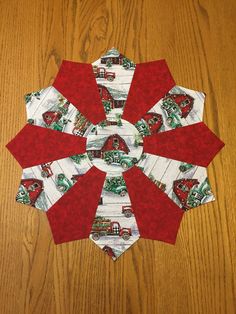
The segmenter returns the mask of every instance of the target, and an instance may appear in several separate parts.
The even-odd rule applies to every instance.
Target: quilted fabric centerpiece
[[[136,64],[122,54],[114,47],[91,65],[64,60],[52,86],[25,95],[27,118],[27,124],[7,146],[23,168],[22,177],[16,197],[16,201],[45,211],[50,225],[55,243],[61,243],[80,239],[89,238],[114,260],[140,238],[154,239],[174,244],[184,212],[214,199],[207,176],[206,168],[216,154],[224,145],[207,127],[202,121],[205,97],[204,93],[177,86],[164,60]]]

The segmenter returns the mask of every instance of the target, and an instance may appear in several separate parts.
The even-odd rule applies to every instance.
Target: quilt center
[[[93,128],[87,137],[86,152],[92,164],[102,171],[112,173],[119,173],[127,170],[135,165],[139,161],[143,151],[143,143],[141,134],[138,131],[132,124],[125,120],[119,118],[102,121]]]

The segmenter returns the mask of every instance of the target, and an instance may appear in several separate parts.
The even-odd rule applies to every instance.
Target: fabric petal
[[[108,51],[96,61],[92,63],[94,73],[98,86],[99,92],[106,114],[107,120],[118,121],[123,113],[123,111],[127,98],[133,77],[136,65],[133,61],[129,59],[117,50],[117,49],[113,48]]]
[[[123,174],[127,187],[131,201],[132,207],[133,208],[141,237],[149,239],[153,239],[162,241],[173,244],[175,243],[177,234],[183,214],[184,213],[174,202],[169,199],[167,195],[148,178],[147,178],[139,168],[135,166]]]
[[[96,124],[101,121],[106,119],[106,118],[103,106],[101,102],[98,89],[91,64],[80,63],[69,61],[63,60],[62,64],[57,75],[53,84],[54,87],[61,93],[89,120],[93,123]]]
[[[223,148],[224,144],[203,122],[201,122],[192,125],[165,132],[159,133],[148,137],[144,137],[144,151],[148,153],[190,163],[196,165],[207,167],[217,153]]]
[[[60,93],[52,86],[47,87],[47,88],[34,92],[25,95],[27,118],[28,123],[35,125],[78,136],[85,136],[93,129],[94,125],[84,116],[80,113],[76,107],[72,104]]]
[[[41,210],[46,211],[70,190],[71,187],[77,182],[79,178],[87,172],[92,166],[86,153],[82,155],[76,155],[58,160],[45,163],[32,167],[23,169],[22,177],[16,197],[16,201],[23,204],[32,206]]]
[[[77,183],[57,202],[47,211],[47,215],[52,232],[54,240],[56,244],[77,240],[89,237],[93,221],[100,197],[105,178],[105,174],[93,166],[85,175],[78,179]]]
[[[136,67],[131,85],[126,104],[124,110],[123,118],[129,121],[134,124],[164,96],[171,88],[175,86],[175,82],[170,72],[165,60],[159,60],[150,62],[137,64]]]
[[[62,158],[74,155],[79,154],[85,153],[86,147],[86,139],[82,137],[78,137],[64,133],[60,133],[51,129],[47,129],[29,124],[27,124],[6,146],[13,156],[18,161],[22,168],[26,168]]]
[[[188,210],[197,207],[201,205],[216,200],[212,192],[207,175],[207,171],[206,168],[171,159],[145,153],[137,165],[149,179],[155,183],[163,192],[181,208],[184,210]]]
[[[96,215],[93,222],[90,237],[91,240],[114,260],[115,260],[135,243],[140,237],[138,228],[130,200],[124,180],[121,173],[115,176],[107,174],[103,187],[99,205],[96,211]]]
[[[159,132],[163,132],[181,127],[190,125],[196,123],[198,123],[202,121],[204,105],[205,95],[203,92],[188,89],[184,87],[178,86],[174,86],[171,90],[152,107],[136,124],[137,128],[143,136],[148,136]]]

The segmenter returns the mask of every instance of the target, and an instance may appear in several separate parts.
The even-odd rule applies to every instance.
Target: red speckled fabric
[[[123,174],[129,194],[141,237],[149,239],[154,239],[174,244],[175,242],[180,223],[184,212],[163,192],[147,177],[143,173],[140,169],[135,166]]]
[[[86,143],[86,139],[82,137],[78,137],[57,131],[32,125],[28,123],[6,146],[13,156],[18,161],[22,168],[25,168],[55,160],[70,156],[77,154],[81,154],[85,152]]]
[[[192,125],[165,132],[160,133],[144,138],[144,150],[145,152],[173,159],[187,162],[196,165],[207,167],[217,153],[223,148],[224,144],[204,123],[200,122]]]
[[[91,64],[80,63],[69,61],[64,60],[54,81],[53,86],[79,110],[89,120],[93,123],[96,124],[101,121],[106,119],[104,109],[100,98],[98,89]]]
[[[105,174],[93,166],[85,175],[78,179],[77,183],[56,203],[47,211],[47,215],[53,235],[55,243],[57,244],[69,241],[77,240],[85,238],[88,238],[90,233],[92,224],[100,197],[105,178]]]
[[[124,110],[123,119],[127,120],[134,124],[149,110],[171,89],[175,86],[175,82],[170,72],[165,60],[159,60],[155,61],[137,64],[136,67],[128,96]]]

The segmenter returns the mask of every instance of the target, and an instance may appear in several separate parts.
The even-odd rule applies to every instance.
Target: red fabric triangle
[[[129,194],[137,223],[141,237],[149,239],[159,240],[173,244],[175,243],[177,234],[183,214],[184,212],[163,192],[147,177],[143,173],[140,169],[135,166],[123,174]]]
[[[45,128],[38,126],[27,124],[23,128],[6,146],[13,156],[18,161],[22,168],[25,168],[37,165],[51,161],[56,160],[77,154],[85,153],[86,149],[86,139],[82,137],[71,135],[50,129]]]
[[[159,60],[150,62],[137,64],[134,74],[130,89],[124,110],[123,118],[134,124],[164,96],[170,90],[176,85],[165,60]]]
[[[203,122],[202,122],[184,127],[179,128],[169,131],[163,132],[150,136],[144,138],[144,150],[145,152],[177,160],[182,161],[196,165],[207,167],[217,153],[223,148],[224,144]]]
[[[53,84],[54,87],[67,99],[89,120],[94,124],[106,119],[104,109],[100,97],[99,92],[91,64],[80,63],[69,61],[63,60],[62,64],[57,75]]]
[[[78,179],[77,183],[57,202],[47,211],[47,216],[50,224],[54,239],[56,244],[77,240],[90,237],[89,236],[101,194],[106,174],[93,166],[85,175]]]

